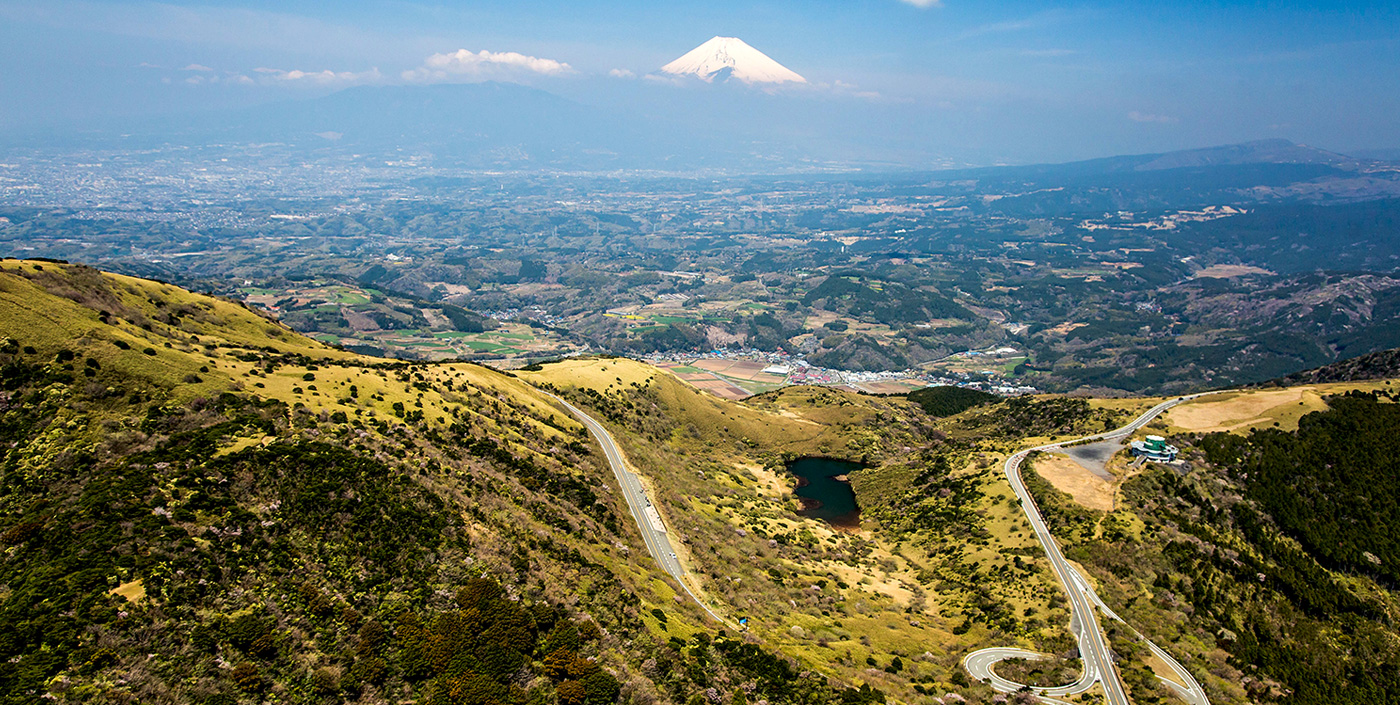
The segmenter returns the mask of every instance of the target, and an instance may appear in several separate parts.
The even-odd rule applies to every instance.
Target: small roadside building
[[[1164,437],[1153,435],[1148,435],[1145,440],[1135,440],[1130,443],[1132,456],[1143,458],[1148,461],[1157,462],[1172,462],[1176,460],[1178,449],[1174,446],[1167,444]]]

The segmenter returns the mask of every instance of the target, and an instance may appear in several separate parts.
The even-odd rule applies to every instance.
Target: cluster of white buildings
[[[684,352],[650,353],[640,357],[645,362],[668,362],[688,364],[704,359],[744,360],[769,363],[762,372],[784,377],[789,384],[832,386],[908,380],[914,380],[929,386],[958,386],[976,389],[1004,396],[1016,396],[1039,393],[1037,388],[1004,381],[977,381],[933,375],[919,370],[885,371],[860,371],[826,368],[812,365],[804,359],[782,351],[772,352],[750,348],[738,349],[718,348],[705,353]],[[956,354],[962,356],[1015,354],[1015,348],[1002,348],[997,350],[980,352],[971,351]]]

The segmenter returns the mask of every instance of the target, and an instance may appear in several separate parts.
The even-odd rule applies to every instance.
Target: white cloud
[[[942,0],[899,0],[907,4],[922,9],[927,9],[933,7],[938,7],[942,6]]]
[[[191,63],[180,69],[181,71],[204,72],[212,72],[215,70],[210,67],[195,63]]]
[[[609,71],[609,76],[616,78],[621,78],[626,79],[635,78],[636,74],[632,71],[627,69],[613,69]]]
[[[459,76],[479,76],[500,73],[527,72],[553,76],[572,73],[573,69],[569,64],[551,59],[530,56],[514,52],[494,52],[487,50],[476,52],[460,48],[457,52],[433,54],[426,59],[420,68],[402,72],[403,80],[415,82],[431,82],[444,81]]]
[[[1180,122],[1178,118],[1170,116],[1157,114],[1145,113],[1137,111],[1132,111],[1127,114],[1129,120],[1140,123],[1173,124]]]
[[[295,85],[327,85],[377,82],[383,77],[377,67],[364,72],[337,72],[329,70],[315,71],[287,70],[262,67],[253,70],[264,77],[263,83]]]
[[[217,75],[209,75],[197,74],[184,79],[183,83],[190,85],[196,85],[226,83],[253,83],[248,77],[237,74],[231,74],[222,78]]]
[[[256,82],[248,76],[241,74],[235,74],[231,74],[224,80],[228,83],[243,85],[252,85]]]

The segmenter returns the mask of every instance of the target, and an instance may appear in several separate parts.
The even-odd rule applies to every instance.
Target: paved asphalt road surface
[[[688,574],[678,559],[667,533],[656,529],[646,517],[644,509],[652,504],[646,494],[639,477],[627,469],[623,453],[610,434],[602,424],[570,403],[554,395],[549,394],[580,420],[601,446],[621,488],[639,531],[653,559],[680,584],[683,590],[716,621],[734,627],[729,621],[722,618],[694,593],[687,580]]]
[[[1071,602],[1071,630],[1076,636],[1084,666],[1083,675],[1078,682],[1060,687],[1032,689],[1046,702],[1060,702],[1053,698],[1086,692],[1097,682],[1102,684],[1109,705],[1131,705],[1113,665],[1110,650],[1099,627],[1097,607],[1101,607],[1110,618],[1122,621],[1103,605],[1089,584],[1065,559],[1021,478],[1020,465],[1029,454],[1060,447],[1072,443],[1123,437],[1130,435],[1175,405],[1205,395],[1197,394],[1163,402],[1125,426],[1107,433],[1022,450],[1006,460],[1005,471],[1027,517],[1030,522]],[[988,683],[1002,693],[1022,690],[1022,685],[997,676],[992,670],[995,663],[1010,658],[1028,658],[1024,649],[992,648],[973,652],[964,659],[964,666],[974,678]],[[1203,689],[1185,669],[1164,651],[1143,638],[1153,652],[1164,660],[1185,683],[1185,687],[1170,680],[1162,679],[1181,698],[1192,705],[1209,705]]]

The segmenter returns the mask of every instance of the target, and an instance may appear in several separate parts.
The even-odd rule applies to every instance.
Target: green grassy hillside
[[[634,463],[653,483],[659,508],[677,534],[687,539],[681,556],[700,577],[702,590],[731,615],[748,617],[751,632],[815,670],[870,684],[904,702],[952,692],[975,702],[991,702],[992,691],[968,682],[959,664],[968,650],[1008,642],[1060,652],[1066,648],[1068,615],[1040,549],[998,471],[1003,437],[987,429],[988,417],[966,414],[940,421],[903,397],[876,397],[817,387],[789,387],[735,403],[710,396],[653,367],[625,359],[572,360],[543,365],[520,376],[554,389],[609,422]],[[811,456],[845,459],[867,466],[849,477],[863,514],[859,531],[835,530],[825,522],[800,515],[785,462]],[[1068,428],[1103,415],[1052,401],[1024,401],[1018,407],[1031,428]]]
[[[1400,593],[1396,593],[1396,514],[1400,506],[1393,488],[1396,464],[1389,449],[1400,430],[1400,408],[1381,382],[1380,391],[1332,390],[1321,409],[1304,414],[1293,428],[1237,426],[1232,432],[1178,433],[1171,440],[1181,447],[1185,466],[1136,466],[1122,480],[1120,509],[1111,513],[1084,508],[1029,469],[1026,480],[1069,557],[1084,566],[1099,585],[1098,594],[1117,612],[1192,669],[1215,703],[1393,703],[1400,688],[1400,637],[1394,618],[1400,611]],[[1151,675],[1155,660],[1123,633],[1119,663],[1137,702],[1174,702]],[[1237,395],[1241,400],[1278,393],[1267,390]]]
[[[508,374],[468,363],[405,363],[355,355],[302,337],[239,305],[161,284],[50,262],[0,260],[0,661],[0,702],[293,703],[856,705],[878,702],[1003,702],[960,670],[961,657],[980,646],[1013,645],[1070,656],[1067,604],[1002,474],[1002,461],[1018,447],[1114,428],[1154,402],[1043,397],[929,412],[914,400],[793,386],[732,403],[703,393],[658,368],[622,358],[570,359]],[[1025,475],[1071,558],[1085,566],[1107,603],[1191,668],[1218,704],[1384,702],[1394,688],[1394,515],[1384,448],[1398,431],[1384,381],[1365,383],[1372,394],[1341,399],[1332,386],[1286,402],[1294,424],[1235,424],[1223,404],[1252,420],[1280,390],[1240,392],[1183,405],[1148,430],[1170,434],[1190,464],[1173,469],[1108,462],[1111,511],[1086,508],[1056,488],[1074,469],[1067,459],[1034,458]],[[540,390],[555,391],[607,423],[646,483],[701,596],[728,620],[749,619],[740,635],[713,623],[648,556],[609,469],[585,429]],[[812,455],[859,463],[848,479],[861,509],[860,526],[844,530],[801,514],[787,462]],[[1169,702],[1151,674],[1157,664],[1118,628],[1110,634],[1136,703]],[[1033,678],[1064,677],[1078,667],[1074,659],[1005,666]]]
[[[861,703],[881,696],[798,670],[770,650],[709,629],[700,611],[648,559],[607,468],[578,424],[519,379],[474,365],[413,365],[360,357],[306,339],[233,303],[73,265],[9,260],[0,263],[0,654],[0,702],[252,703],[267,702],[586,703],[692,701],[714,687],[779,703]]]

